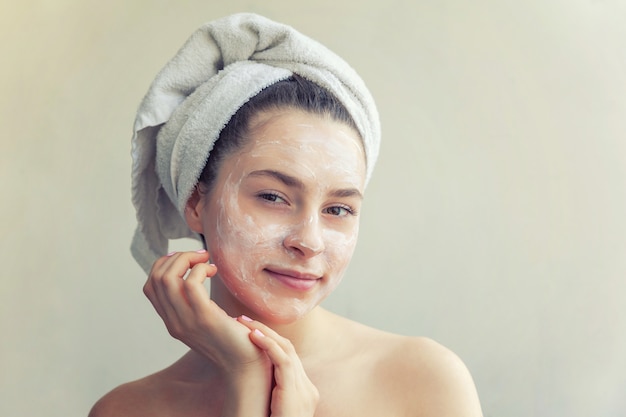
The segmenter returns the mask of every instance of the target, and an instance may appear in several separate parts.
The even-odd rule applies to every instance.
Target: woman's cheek
[[[277,254],[281,252],[282,236],[286,232],[278,225],[272,224],[264,227],[257,224],[252,217],[245,215],[232,215],[225,217],[221,228],[222,234],[219,244],[219,260],[218,266],[222,265],[223,277],[230,282],[230,286],[235,286],[237,282],[246,283],[246,285],[255,284],[255,276],[261,272],[266,265],[276,262]]]
[[[326,248],[326,259],[328,271],[333,273],[334,281],[336,281],[335,286],[340,282],[348,266],[354,252],[356,246],[358,234],[358,226],[352,230],[347,232],[342,232],[334,230],[329,230],[325,232]]]

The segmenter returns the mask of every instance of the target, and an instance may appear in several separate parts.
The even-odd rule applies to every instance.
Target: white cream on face
[[[205,214],[204,229],[213,261],[218,267],[218,275],[231,294],[242,304],[257,315],[284,322],[297,319],[319,304],[339,283],[350,261],[358,237],[358,216],[334,216],[328,213],[328,208],[352,205],[360,206],[360,199],[337,194],[337,190],[353,189],[363,193],[365,165],[360,139],[354,131],[343,124],[322,117],[292,110],[257,115],[249,143],[241,150],[224,161]],[[268,269],[294,270],[322,277],[310,291],[296,291],[286,287],[264,272]],[[277,171],[297,180],[302,187],[288,186],[271,176],[254,176],[254,172]],[[276,192],[280,197],[280,204],[271,204],[259,195]]]

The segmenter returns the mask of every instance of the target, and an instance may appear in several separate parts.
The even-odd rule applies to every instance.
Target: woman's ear
[[[204,206],[204,199],[202,195],[199,191],[198,186],[196,186],[190,197],[187,202],[185,209],[185,219],[190,229],[195,232],[201,234],[203,233],[202,220],[202,214]]]

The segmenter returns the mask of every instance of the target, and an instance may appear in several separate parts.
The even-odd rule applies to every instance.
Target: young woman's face
[[[212,190],[201,199],[202,230],[213,261],[218,267],[217,279],[223,284],[224,292],[217,301],[232,314],[250,313],[269,322],[284,323],[298,319],[320,303],[339,283],[349,263],[357,241],[359,217],[366,172],[364,153],[358,134],[345,124],[320,116],[289,109],[261,113],[252,120],[249,141],[245,147],[224,160]]]

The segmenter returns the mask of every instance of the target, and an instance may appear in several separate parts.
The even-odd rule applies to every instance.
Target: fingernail
[[[195,252],[200,253],[204,253],[208,252],[204,249],[200,249],[202,250],[198,250]]]
[[[260,330],[256,329],[255,328],[254,332],[257,336],[264,337],[265,337],[265,336]]]
[[[241,315],[242,320],[250,322],[254,321],[252,319],[245,315]]]
[[[170,257],[176,253],[176,251],[173,251],[169,253],[165,256]]]

